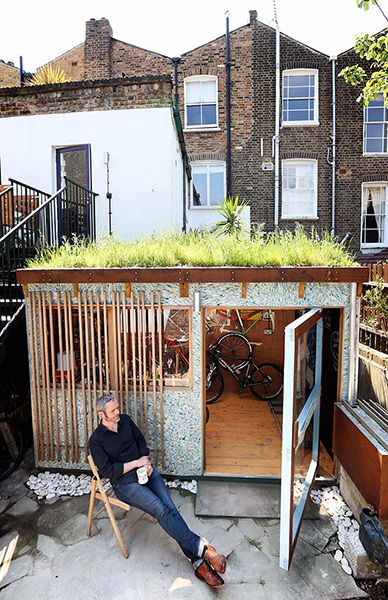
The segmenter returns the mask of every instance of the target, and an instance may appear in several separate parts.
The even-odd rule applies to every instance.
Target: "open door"
[[[319,309],[313,309],[298,318],[285,328],[284,394],[283,399],[282,456],[281,489],[280,567],[288,570],[291,562],[309,495],[317,471],[319,454],[319,423],[321,387],[323,312]]]

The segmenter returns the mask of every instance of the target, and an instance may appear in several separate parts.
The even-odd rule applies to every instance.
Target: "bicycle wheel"
[[[274,399],[280,395],[283,389],[283,373],[281,368],[274,364],[270,363],[266,363],[259,365],[252,365],[252,374],[249,386],[255,396],[262,400],[270,400]]]
[[[6,479],[19,465],[22,459],[23,453],[23,440],[21,431],[18,425],[13,421],[7,417],[0,417],[0,481]]]
[[[243,334],[232,332],[224,335],[217,341],[215,348],[216,355],[221,359],[232,369],[240,369],[246,366],[252,358],[252,348],[247,338]]]
[[[223,392],[224,388],[224,380],[222,375],[219,371],[213,356],[207,351],[206,358],[206,404],[211,404],[217,401],[221,396]]]

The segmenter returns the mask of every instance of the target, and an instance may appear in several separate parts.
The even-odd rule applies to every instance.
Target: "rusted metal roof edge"
[[[266,282],[287,282],[362,283],[368,281],[369,277],[368,267],[321,267],[176,267],[169,267],[93,268],[49,269],[21,269],[17,271],[17,281],[22,284],[33,283],[174,283],[216,283],[245,282],[249,283]]]

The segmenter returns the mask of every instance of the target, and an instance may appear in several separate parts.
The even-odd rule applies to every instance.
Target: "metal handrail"
[[[32,186],[26,184],[18,180],[12,178],[8,178],[11,183],[14,184],[24,187],[25,187],[33,191],[46,196],[50,196],[50,194]]]
[[[98,193],[94,192],[91,190],[82,185],[66,176],[64,178],[65,181],[78,187],[90,194],[96,197],[99,195]]]
[[[47,200],[34,210],[30,213],[21,221],[10,230],[6,234],[0,238],[0,244],[4,242],[9,237],[32,219],[40,212],[51,202],[63,193],[67,186],[64,186],[57,191],[54,195],[50,196]]]

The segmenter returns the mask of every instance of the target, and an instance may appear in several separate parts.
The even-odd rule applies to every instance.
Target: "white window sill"
[[[281,216],[281,219],[284,220],[293,220],[291,221],[300,220],[306,220],[304,221],[310,220],[308,221],[315,220],[319,220],[319,217],[315,216],[299,216],[295,215],[297,216]]]
[[[320,125],[319,121],[299,121],[293,122],[290,121],[286,122],[282,122],[281,127],[296,127],[301,126],[305,127],[314,126],[318,126]]]
[[[361,250],[366,249],[370,250],[377,249],[383,249],[388,247],[388,244],[382,243],[378,244],[372,243],[374,244],[361,244],[360,248]]]
[[[219,206],[210,205],[208,206],[191,206],[190,205],[189,210],[196,210],[194,211],[201,210],[216,210],[220,208]]]
[[[185,128],[182,130],[186,133],[187,133],[194,132],[192,133],[201,132],[208,132],[221,131],[221,128],[217,126],[215,126],[213,127],[193,128]]]
[[[375,156],[388,156],[388,152],[367,152],[369,153],[365,152],[364,151],[363,156],[367,157],[370,156],[372,157]]]

